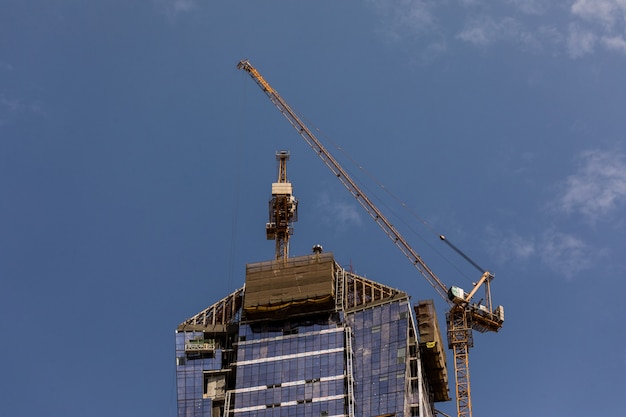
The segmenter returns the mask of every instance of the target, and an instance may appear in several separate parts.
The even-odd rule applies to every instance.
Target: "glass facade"
[[[351,326],[354,337],[353,346],[353,356],[355,385],[356,415],[365,416],[374,416],[388,414],[403,415],[405,406],[407,387],[407,365],[408,342],[407,338],[409,321],[408,302],[391,303],[353,313],[347,315],[347,323]]]
[[[180,325],[176,334],[176,367],[178,398],[178,417],[338,417],[411,416],[432,417],[434,409],[428,381],[423,377],[414,314],[407,294],[339,270],[334,293],[342,295],[329,310],[305,313],[293,308],[287,313],[263,319],[247,320],[242,301],[245,289],[241,289]]]
[[[236,388],[234,392],[234,402],[232,410],[236,416],[247,417],[260,416],[345,416],[345,387],[344,367],[345,345],[345,330],[342,324],[329,319],[327,324],[298,325],[282,330],[253,329],[250,325],[242,325],[239,332],[240,340],[237,350]]]
[[[204,332],[181,332],[176,334],[176,374],[178,405],[178,417],[212,417],[213,404],[211,398],[207,397],[207,381],[205,376],[215,371],[219,372],[222,367],[222,350],[216,349],[209,351],[201,351],[194,346],[193,350],[187,349],[195,341],[204,340]]]

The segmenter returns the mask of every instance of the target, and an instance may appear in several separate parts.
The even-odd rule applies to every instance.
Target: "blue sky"
[[[468,288],[478,273],[436,238],[443,234],[481,265],[494,272],[493,301],[505,306],[506,322],[500,334],[477,334],[470,358],[474,413],[481,416],[626,415],[626,336],[624,332],[626,172],[626,4],[620,0],[566,0],[352,1],[312,3],[174,0],[26,1],[0,3],[0,415],[14,416],[175,416],[174,331],[177,325],[243,284],[246,263],[272,259],[274,247],[264,233],[271,182],[276,178],[275,151],[291,150],[288,174],[301,205],[290,254],[303,256],[317,242],[361,275],[410,292],[415,300],[438,296],[362,210],[246,74],[234,68],[240,59],[248,58],[359,181],[445,283]],[[437,407],[454,415],[452,402]],[[441,319],[446,305],[437,299]]]

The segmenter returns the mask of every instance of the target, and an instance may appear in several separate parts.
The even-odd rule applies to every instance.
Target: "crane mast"
[[[266,225],[266,235],[268,240],[275,240],[275,260],[287,260],[289,252],[289,239],[293,232],[292,222],[297,221],[297,201],[293,195],[292,185],[287,179],[287,163],[290,154],[286,151],[280,151],[276,153],[276,159],[278,163],[278,177],[277,182],[272,183],[272,197],[269,203],[269,221]]]
[[[457,407],[458,417],[472,417],[472,412],[468,353],[473,344],[472,330],[483,332],[500,330],[504,320],[504,311],[501,305],[492,311],[490,288],[490,283],[494,276],[489,271],[484,271],[480,279],[467,295],[461,288],[453,286],[449,288],[440,280],[392,224],[364,193],[291,108],[250,63],[245,59],[238,63],[237,68],[246,71],[283,115],[332,172],[342,183],[366,211],[437,292],[443,298],[452,306],[447,315],[448,344],[454,355]],[[486,305],[472,304],[471,300],[479,288],[484,287],[486,291]],[[448,242],[454,248],[463,256],[467,257]]]

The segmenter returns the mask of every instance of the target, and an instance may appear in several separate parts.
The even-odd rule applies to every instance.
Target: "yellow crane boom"
[[[386,217],[361,190],[348,174],[277,92],[246,59],[237,63],[237,68],[246,71],[283,115],[366,211],[444,300],[451,304],[451,308],[447,315],[448,339],[449,348],[453,350],[455,369],[457,409],[459,417],[472,417],[472,412],[469,373],[468,351],[473,345],[472,330],[484,331],[498,331],[504,322],[504,315],[502,305],[492,311],[490,289],[490,283],[494,276],[489,271],[484,271],[480,279],[468,294],[458,287],[447,287],[428,266]],[[472,304],[471,300],[475,293],[483,285],[486,291],[486,305]],[[448,242],[451,246],[465,257],[461,252]]]
[[[247,60],[243,60],[238,63],[237,68],[248,72],[279,110],[318,155],[326,165],[344,185],[389,237],[409,259],[442,297],[447,300],[447,288],[390,222],[360,189],[347,173],[316,137],[282,98]]]

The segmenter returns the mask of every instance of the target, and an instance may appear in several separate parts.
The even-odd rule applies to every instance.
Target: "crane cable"
[[[236,68],[245,70],[253,79],[290,123],[322,159],[329,169],[339,177],[343,176],[340,180],[357,199],[363,207],[385,231],[392,240],[394,240],[399,247],[411,261],[425,269],[428,273],[418,267],[427,280],[438,290],[446,291],[446,287],[423,262],[421,258],[397,231],[394,227],[369,199],[365,194],[361,194],[358,187],[344,168],[338,165],[333,156],[326,151],[324,147],[301,120],[302,116],[283,101],[276,91],[272,88],[256,69],[246,60],[241,60]],[[366,170],[361,165],[356,163],[341,147],[330,141],[336,149],[343,153],[349,160],[373,180],[388,194],[415,217],[427,225],[429,224],[414,212],[408,210],[407,206],[377,180]],[[393,214],[449,264],[468,280],[469,278],[445,257],[423,239],[421,235],[417,232],[383,202],[384,206],[391,210]],[[431,278],[442,287],[438,288],[436,283],[430,280]],[[434,232],[433,228],[429,227],[435,235],[442,236]],[[328,139],[327,135],[315,128],[319,132],[320,132]],[[439,292],[446,299],[446,293]],[[403,244],[398,244],[399,239]]]
[[[361,164],[356,161],[344,148],[332,140],[326,133],[322,131],[313,124],[305,117],[298,113],[301,118],[318,133],[348,160],[361,171],[373,182],[395,201],[413,217],[420,221],[432,234],[445,243],[473,266],[481,271],[481,273],[485,271],[453,244],[442,234],[438,233],[433,225],[421,216],[396,195]],[[395,212],[396,211],[374,193],[371,193],[378,202],[384,206],[417,237],[421,240],[455,270],[467,280],[471,283],[472,279],[447,257],[432,245],[410,224]],[[359,181],[362,187],[371,192],[368,186]]]

